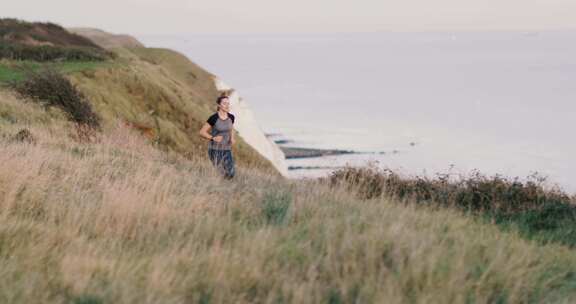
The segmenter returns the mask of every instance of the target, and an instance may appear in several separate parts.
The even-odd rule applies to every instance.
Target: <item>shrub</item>
[[[33,99],[49,106],[55,106],[60,108],[66,112],[74,122],[94,128],[99,128],[99,118],[93,111],[90,103],[82,93],[66,78],[54,69],[47,68],[39,71],[26,70],[26,80],[11,83],[12,88],[22,95]]]
[[[26,143],[35,143],[36,141],[35,137],[33,136],[29,130],[25,128],[26,129],[21,129],[19,132],[9,138],[11,142]]]
[[[286,221],[291,202],[291,195],[287,193],[282,192],[282,193],[271,192],[266,194],[263,200],[262,205],[262,214],[267,224],[278,225],[284,224]]]
[[[73,33],[69,32],[61,26],[51,23],[44,23],[36,22],[32,23],[10,18],[0,18],[0,59],[46,61],[60,61],[64,60],[71,61],[100,61],[115,57],[113,53],[102,48],[89,39]]]
[[[390,171],[390,174],[383,174],[372,168],[359,168],[349,167],[347,168],[338,170],[332,173],[329,179],[332,186],[343,184],[345,184],[350,190],[355,189],[357,194],[361,199],[370,199],[383,195],[386,183],[390,182],[396,179],[396,175]]]
[[[355,191],[362,199],[368,199],[384,195],[396,198],[412,200],[418,203],[433,203],[448,206],[454,206],[469,211],[496,212],[510,213],[529,210],[538,210],[551,203],[555,204],[570,203],[573,199],[558,188],[546,189],[545,184],[546,179],[535,174],[529,176],[526,183],[519,182],[518,178],[512,179],[505,178],[499,175],[488,177],[476,171],[468,176],[455,181],[449,181],[449,176],[445,174],[438,174],[436,178],[431,178],[419,176],[411,177],[402,177],[389,169],[359,168],[350,167],[334,171],[327,180],[333,186],[345,186],[349,189]]]
[[[334,171],[327,179],[332,187],[345,187],[364,199],[384,196],[412,203],[451,207],[478,215],[506,229],[513,227],[524,237],[544,243],[555,242],[570,246],[576,246],[576,214],[576,196],[571,197],[557,188],[546,189],[545,185],[546,179],[536,174],[529,176],[527,182],[523,183],[516,178],[510,179],[497,175],[488,177],[476,171],[468,176],[451,182],[448,174],[438,174],[436,178],[416,177],[402,177],[388,169],[380,170],[372,168],[349,168]]]
[[[43,45],[39,46],[32,46],[6,42],[0,39],[0,59],[19,60],[30,60],[42,62],[55,61],[103,61],[114,57],[113,53],[106,51],[88,47],[70,47]]]

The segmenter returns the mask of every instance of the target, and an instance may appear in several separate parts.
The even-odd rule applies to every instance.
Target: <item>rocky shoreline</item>
[[[286,159],[309,158],[328,156],[340,155],[349,154],[381,154],[381,155],[389,153],[392,154],[396,154],[401,152],[397,150],[393,150],[389,152],[380,151],[374,152],[362,152],[350,150],[326,149],[305,148],[295,147],[289,147],[278,145],[284,154]]]
[[[318,157],[354,154],[378,154],[382,155],[387,153],[396,154],[400,152],[399,150],[394,150],[386,152],[384,151],[363,152],[351,150],[333,149],[307,148],[290,146],[286,146],[295,142],[290,139],[271,139],[275,137],[282,137],[282,134],[272,133],[265,136],[269,138],[280,148],[286,159],[316,158]],[[289,167],[288,170],[301,169],[321,169],[314,166],[312,167]],[[411,147],[415,145],[411,143]]]
[[[323,149],[303,148],[294,147],[290,147],[280,146],[280,148],[285,155],[285,159],[305,158],[320,157],[333,155],[352,154],[356,152],[347,150]]]

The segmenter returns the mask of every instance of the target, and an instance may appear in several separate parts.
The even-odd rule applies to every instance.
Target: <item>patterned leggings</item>
[[[222,150],[208,149],[208,155],[212,163],[218,170],[226,179],[232,179],[235,174],[235,167],[234,160],[232,155],[231,150]]]

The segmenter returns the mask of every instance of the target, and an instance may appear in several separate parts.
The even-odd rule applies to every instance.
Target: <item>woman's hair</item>
[[[217,99],[216,101],[217,105],[219,106],[221,102],[225,99],[228,99],[229,98],[227,93],[223,92]],[[217,108],[218,111],[218,106]]]

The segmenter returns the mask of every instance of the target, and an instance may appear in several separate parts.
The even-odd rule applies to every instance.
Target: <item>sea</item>
[[[288,159],[290,178],[323,177],[344,166],[373,166],[390,169],[407,176],[434,176],[441,174],[459,178],[478,172],[487,176],[498,175],[523,181],[544,177],[548,186],[559,187],[569,193],[576,193],[576,30],[561,31],[383,32],[349,33],[217,34],[142,35],[136,37],[149,47],[161,47],[177,50],[236,89],[242,98],[250,104],[261,127],[270,137],[288,147],[348,150],[356,153],[310,158]]]

